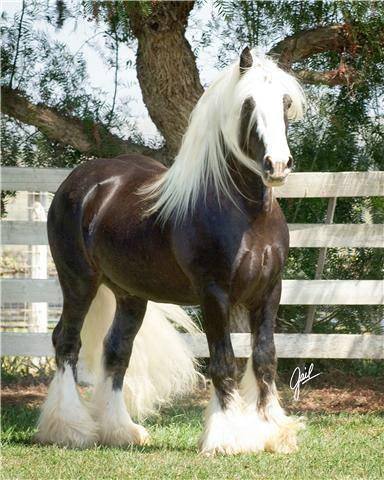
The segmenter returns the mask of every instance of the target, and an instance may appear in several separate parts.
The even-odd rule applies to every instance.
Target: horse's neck
[[[272,189],[265,186],[260,176],[252,172],[240,163],[240,162],[232,156],[227,160],[229,161],[231,176],[239,195],[242,197],[242,202],[250,211],[254,211],[256,213],[259,211],[269,211],[272,206],[273,196]]]

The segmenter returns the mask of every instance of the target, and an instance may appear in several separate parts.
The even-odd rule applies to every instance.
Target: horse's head
[[[258,173],[267,187],[272,187],[283,185],[293,166],[293,159],[288,144],[287,137],[288,121],[302,117],[304,102],[304,95],[297,81],[291,76],[279,68],[271,61],[257,55],[253,56],[250,48],[245,48],[241,54],[239,63],[240,75],[235,91],[241,104],[240,113],[239,145],[244,155],[243,162],[250,168]]]
[[[233,162],[237,162],[253,173],[259,175],[268,187],[282,185],[292,168],[293,162],[286,138],[288,121],[301,118],[305,102],[303,91],[295,78],[281,69],[269,58],[246,48],[242,53],[239,61],[227,67],[203,94],[192,112],[189,125],[178,154],[171,168],[154,183],[140,191],[157,198],[150,212],[161,210],[160,215],[163,221],[172,216],[178,221],[184,219],[195,207],[199,198],[207,198],[209,193],[215,194],[220,202],[223,195],[236,203],[233,193],[237,188],[233,178]]]

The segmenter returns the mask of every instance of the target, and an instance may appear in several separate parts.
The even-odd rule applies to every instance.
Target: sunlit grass
[[[202,408],[178,406],[163,412],[160,416],[145,423],[151,434],[151,444],[145,447],[119,448],[96,447],[88,450],[75,450],[46,446],[42,447],[33,443],[33,436],[38,413],[36,409],[17,406],[6,406],[2,414],[3,441],[1,478],[8,480],[21,479],[31,480],[132,479],[294,479],[384,479],[383,461],[384,443],[384,416],[377,414],[313,415],[307,418],[307,429],[301,433],[301,444],[299,452],[291,455],[267,454],[206,458],[199,455],[196,447],[201,428]]]

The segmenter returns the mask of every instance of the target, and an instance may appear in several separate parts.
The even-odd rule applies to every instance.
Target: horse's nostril
[[[287,163],[287,168],[290,169],[292,168],[293,164],[293,159],[290,155],[288,162]]]
[[[264,170],[270,174],[272,175],[274,170],[272,161],[270,157],[268,155],[264,160]]]

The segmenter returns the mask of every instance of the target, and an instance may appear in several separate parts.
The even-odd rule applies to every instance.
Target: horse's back
[[[132,184],[141,182],[139,180],[145,181],[162,173],[167,169],[158,162],[148,157],[141,155],[123,155],[118,157],[108,159],[102,158],[90,160],[76,167],[58,189],[57,194],[68,192],[72,192],[72,198],[77,198],[88,193],[88,189],[94,185],[112,178],[120,177],[121,182]]]
[[[140,155],[126,155],[108,159],[102,158],[90,160],[76,167],[60,186],[55,195],[50,211],[51,222],[54,213],[58,214],[65,213],[60,210],[69,210],[73,213],[77,212],[81,215],[87,203],[91,203],[92,198],[96,197],[99,191],[107,190],[118,185],[120,189],[136,191],[141,185],[155,178],[166,170],[164,166],[151,158]]]

